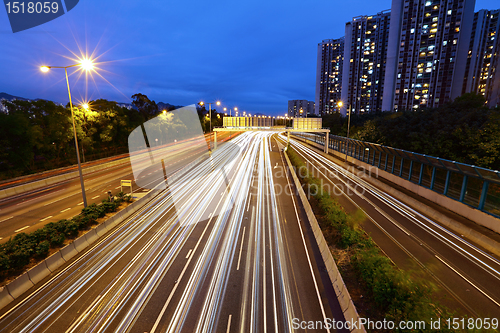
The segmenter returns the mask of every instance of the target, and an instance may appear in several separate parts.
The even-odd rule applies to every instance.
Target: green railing
[[[492,170],[426,155],[403,150],[372,143],[330,135],[329,140],[329,148],[391,173],[409,181],[495,216],[500,218],[500,171]],[[296,135],[324,145],[325,138],[324,134],[298,133]]]

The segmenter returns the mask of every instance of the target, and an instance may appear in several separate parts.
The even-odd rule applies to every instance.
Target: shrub
[[[97,219],[104,216],[109,212],[115,212],[123,201],[131,202],[132,197],[120,191],[115,201],[103,200],[101,205],[92,204],[82,210],[81,214],[74,217],[70,220],[64,219],[46,224],[43,228],[36,230],[30,234],[20,233],[3,244],[0,244],[0,273],[5,273],[12,269],[20,269],[29,264],[31,257],[42,258],[48,255],[50,247],[54,248],[59,247],[63,244],[65,240],[77,237],[80,230],[88,229],[90,225],[97,223]]]

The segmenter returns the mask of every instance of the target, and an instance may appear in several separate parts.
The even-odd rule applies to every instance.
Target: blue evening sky
[[[71,59],[87,52],[98,57],[100,78],[96,73],[86,84],[85,76],[71,75],[70,80],[73,96],[78,101],[101,98],[130,103],[132,94],[143,93],[153,100],[178,105],[192,104],[201,100],[210,101],[221,100],[226,107],[236,107],[251,113],[259,112],[274,115],[284,115],[289,98],[314,100],[315,88],[317,45],[322,39],[343,37],[345,23],[355,16],[373,14],[390,8],[391,0],[353,0],[286,0],[215,0],[211,1],[191,0],[152,0],[148,1],[80,0],[79,4],[65,15],[41,26],[13,34],[10,27],[5,9],[0,9],[0,92],[28,98],[42,98],[64,103],[68,100],[63,70],[53,70],[45,74],[37,69],[41,65],[65,66],[74,63]],[[497,0],[476,0],[476,9],[496,9],[500,7]]]

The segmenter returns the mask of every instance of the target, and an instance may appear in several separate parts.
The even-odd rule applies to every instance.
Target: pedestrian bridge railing
[[[399,149],[338,136],[330,135],[328,142],[329,148],[407,180],[496,217],[500,217],[500,171],[484,168]],[[312,141],[324,146],[325,135],[321,133],[296,133],[295,135]]]

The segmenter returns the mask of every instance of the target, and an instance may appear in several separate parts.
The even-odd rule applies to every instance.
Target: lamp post
[[[349,143],[348,139],[349,139],[350,124],[351,110],[352,109],[348,108],[348,122],[347,135],[346,150],[345,154],[346,154],[345,158],[345,162],[347,162],[348,149]],[[338,101],[337,105],[339,109],[343,106],[343,102],[342,101]]]
[[[73,67],[80,66],[83,70],[90,71],[93,67],[93,62],[89,59],[84,59],[81,63],[68,66],[41,66],[40,68],[42,72],[47,72],[51,69],[56,68],[60,68],[65,70],[65,74],[66,78],[68,93],[69,97],[70,107],[72,118],[74,136],[77,158],[78,168],[81,186],[82,195],[84,207],[87,207],[87,202],[82,171],[79,151],[77,137],[76,129],[73,110],[71,95],[67,69]]]
[[[209,105],[209,109],[210,127],[209,133],[210,137],[209,141],[210,145],[210,149],[211,147],[212,138],[211,140],[212,133],[211,116],[211,104],[213,103],[217,105],[218,107],[221,104],[220,101],[215,101],[217,102],[212,102],[208,103]],[[204,105],[204,102],[202,100],[199,104],[202,106]]]

